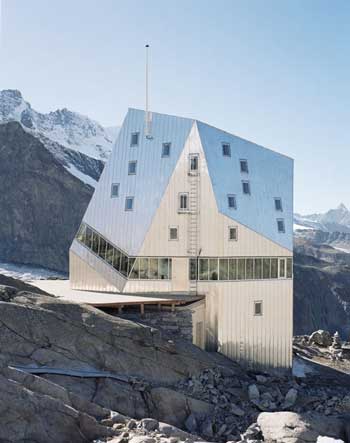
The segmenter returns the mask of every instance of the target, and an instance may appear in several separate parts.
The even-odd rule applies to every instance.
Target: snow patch
[[[56,272],[45,268],[26,265],[15,264],[6,262],[0,262],[0,274],[26,282],[33,280],[46,280],[50,278],[57,278],[61,279],[67,277],[62,273]]]
[[[70,166],[65,166],[65,167],[70,173],[76,177],[81,181],[84,183],[89,185],[91,185],[94,189],[97,183],[98,182],[88,175],[85,174],[78,169],[72,164],[68,165]]]
[[[292,370],[293,376],[300,378],[303,378],[310,374],[314,372],[312,368],[308,365],[306,361],[300,358],[296,357],[293,360],[293,365]]]

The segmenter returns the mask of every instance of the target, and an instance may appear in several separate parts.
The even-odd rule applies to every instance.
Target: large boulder
[[[322,347],[327,347],[331,345],[332,343],[332,338],[331,334],[327,331],[323,330],[317,330],[312,333],[309,338],[309,343],[311,344],[315,344]]]
[[[96,371],[108,373],[126,380],[131,377],[138,377],[158,385],[171,384],[216,364],[213,357],[188,342],[173,342],[164,338],[158,330],[105,314],[95,308],[61,300],[50,296],[21,292],[11,288],[11,291],[0,291],[0,361],[5,365],[18,366],[58,368],[62,370],[89,371]]]
[[[259,415],[257,421],[262,433],[265,442],[294,443],[307,443],[316,442],[319,436],[330,437],[346,441],[346,425],[344,420],[313,413],[309,414],[299,414],[291,412],[278,412],[270,413],[264,412]]]

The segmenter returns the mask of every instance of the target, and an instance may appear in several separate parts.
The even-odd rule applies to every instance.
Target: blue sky
[[[151,44],[151,108],[156,111],[197,118],[218,127],[291,156],[295,159],[295,210],[304,213],[327,210],[342,201],[350,207],[349,176],[350,154],[350,53],[350,2],[339,0],[240,1],[175,0],[122,1],[118,0],[2,0],[0,63],[0,89],[18,88],[35,109],[44,112],[64,107],[86,114],[105,125],[120,125],[128,107],[144,107],[144,43]]]

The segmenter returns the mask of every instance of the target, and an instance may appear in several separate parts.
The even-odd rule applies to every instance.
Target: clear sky
[[[11,88],[19,89],[36,110],[44,112],[64,107],[86,114],[104,125],[120,125],[128,107],[144,107],[144,43],[151,44],[151,108],[155,111],[196,118],[263,145],[292,156],[295,160],[295,210],[304,213],[326,210],[343,202],[350,207],[350,3],[346,0],[239,0],[59,0],[2,0],[0,63],[0,89]]]

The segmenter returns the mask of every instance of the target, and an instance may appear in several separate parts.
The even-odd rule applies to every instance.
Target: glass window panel
[[[93,232],[89,227],[86,227],[85,243],[87,247],[91,249],[92,238]]]
[[[168,270],[169,274],[168,275],[168,279],[171,279],[172,277],[172,259],[170,259],[172,258],[168,259],[168,263],[169,265]]]
[[[134,175],[136,174],[137,162],[138,161],[129,161],[128,168],[128,174],[130,175]]]
[[[192,257],[189,261],[189,279],[192,280],[197,280],[197,259],[192,259]]]
[[[121,254],[119,250],[115,248],[114,249],[114,254],[113,267],[117,270],[119,271],[120,269]]]
[[[229,194],[228,196],[227,194],[228,203],[228,207],[231,208],[236,209],[237,207],[236,200],[236,196],[231,194]]]
[[[166,258],[160,258],[159,261],[159,278],[163,280],[163,279],[167,279],[171,278],[171,259],[169,260]]]
[[[99,250],[98,254],[101,258],[105,259],[106,247],[106,241],[101,236],[100,238]]]
[[[270,267],[270,259],[268,258],[264,258],[263,261],[263,278],[265,279],[269,279],[271,278]]]
[[[245,259],[238,259],[238,280],[244,280],[245,278]]]
[[[246,261],[246,279],[254,279],[254,259],[250,258],[247,258]]]
[[[231,151],[230,144],[228,143],[222,143],[222,152],[223,156],[231,156]]]
[[[119,195],[119,183],[112,183],[111,188],[111,196],[112,198],[120,196]]]
[[[271,261],[271,278],[278,278],[278,259],[276,258],[272,258]]]
[[[250,188],[250,183],[247,181],[242,181],[242,189],[244,194],[249,194],[251,193]]]
[[[158,258],[150,258],[149,261],[149,279],[158,279]]]
[[[169,157],[170,155],[171,143],[163,143],[162,148],[162,157]]]
[[[281,278],[285,278],[285,261],[286,263],[285,259],[280,259],[279,262],[279,277]]]
[[[93,252],[97,254],[98,253],[99,241],[99,235],[94,232],[93,232],[91,248]]]
[[[287,270],[286,275],[287,273],[287,278],[292,278],[293,272],[293,265],[292,260],[293,259],[289,258],[287,260]]]
[[[245,160],[241,159],[240,162],[240,169],[242,173],[247,173],[249,172],[248,168],[248,164],[247,160]]]
[[[257,258],[253,261],[255,262],[254,271],[255,279],[262,279],[262,274],[263,276],[262,269],[262,259],[258,258]]]
[[[228,280],[229,274],[228,270],[229,264],[229,260],[227,259],[219,259],[219,280]]]
[[[76,237],[78,241],[82,242],[80,243],[85,243],[85,233],[86,227],[83,223],[80,227]]]
[[[127,276],[128,270],[128,257],[122,253],[121,253],[120,270],[120,271],[123,275]]]
[[[284,221],[283,219],[279,219],[277,220],[277,224],[278,232],[280,233],[284,233],[285,231],[285,226]]]
[[[218,280],[218,259],[216,258],[212,259],[209,259],[209,280]]]
[[[255,301],[254,304],[254,315],[258,315],[259,316],[263,314],[262,309],[262,301]]]
[[[147,279],[148,277],[148,258],[140,258],[140,279]]]
[[[134,261],[133,266],[132,266],[129,274],[129,278],[132,279],[138,279],[139,277],[139,263],[140,259],[139,258],[135,258]]]
[[[106,252],[105,259],[109,264],[113,265],[113,261],[114,249],[112,245],[110,245],[107,241],[106,246]]]
[[[277,211],[281,211],[283,210],[282,206],[282,202],[281,198],[276,198],[274,199],[275,203],[275,210]]]
[[[208,280],[208,259],[199,258],[199,280]]]
[[[229,259],[229,280],[236,280],[237,278],[237,260],[235,259]]]
[[[128,276],[130,276],[131,271],[134,265],[136,258],[134,257],[129,257],[128,260]]]
[[[237,234],[237,227],[229,227],[229,240],[234,240],[236,241],[238,237]]]
[[[139,132],[136,132],[131,134],[131,141],[130,145],[131,147],[133,146],[137,146],[139,141]]]
[[[196,155],[191,155],[190,158],[190,171],[197,171],[198,169],[198,156]]]

